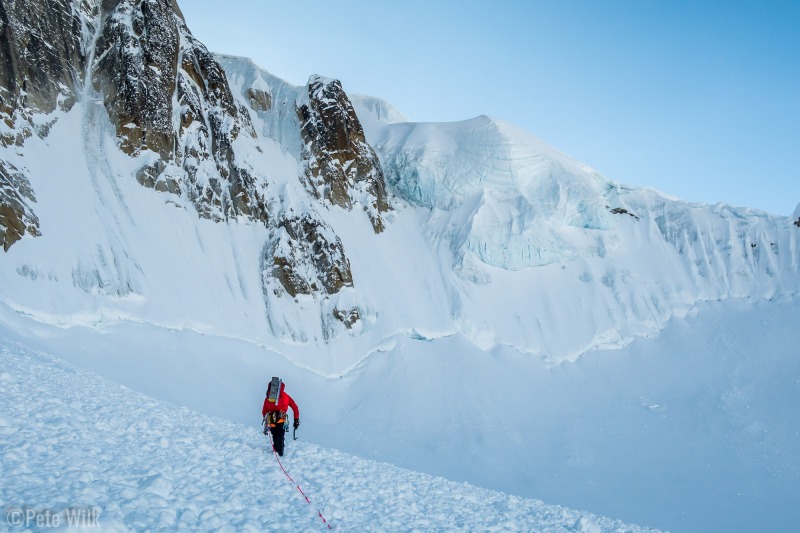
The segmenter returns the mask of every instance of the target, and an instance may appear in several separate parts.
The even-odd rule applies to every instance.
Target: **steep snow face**
[[[233,91],[244,105],[249,107],[255,116],[256,127],[266,139],[273,140],[300,162],[303,182],[311,195],[328,203],[349,209],[360,205],[368,214],[377,233],[385,227],[380,214],[388,210],[383,173],[379,162],[371,146],[366,143],[362,126],[350,100],[343,90],[339,81],[315,75],[310,77],[306,87],[292,87],[256,66],[250,59],[221,55],[217,58],[225,67],[231,80]]]
[[[308,96],[305,88],[291,85],[260,68],[247,58],[217,54],[216,58],[224,68],[233,93],[251,108],[251,116],[256,129],[263,139],[277,143],[281,150],[292,156],[296,161],[300,161],[304,143],[301,135],[300,122],[296,112],[297,103]]]
[[[387,125],[372,141],[382,154],[393,175],[390,181],[407,200],[431,208],[452,209],[473,192],[484,189],[500,191],[519,190],[541,197],[543,201],[553,200],[553,188],[559,183],[604,182],[591,169],[558,152],[531,135],[507,123],[483,116],[466,121],[453,123],[404,123]]]
[[[797,293],[799,234],[789,219],[726,206],[691,205],[648,190],[632,189],[616,184],[513,126],[484,117],[453,124],[404,123],[389,107],[363,96],[354,106],[366,128],[367,140],[377,149],[397,200],[395,210],[385,214],[384,234],[375,236],[369,214],[318,202],[302,185],[304,141],[296,108],[309,100],[308,87],[292,87],[244,59],[219,56],[240,116],[249,116],[254,136],[241,132],[233,146],[235,159],[262,183],[267,224],[243,216],[220,227],[197,220],[197,205],[188,194],[150,194],[131,178],[153,157],[150,151],[131,158],[116,146],[116,128],[99,103],[88,97],[68,112],[55,110],[47,120],[55,120],[46,138],[31,137],[22,148],[6,149],[4,161],[29,175],[44,236],[4,257],[2,295],[11,307],[51,322],[66,324],[132,319],[229,335],[267,344],[323,374],[342,374],[391,336],[403,333],[435,338],[460,332],[484,350],[504,344],[551,363],[574,359],[592,347],[616,347],[660,329],[670,317],[683,314],[698,301],[737,297],[765,298]]]
[[[650,191],[621,187],[510,124],[484,117],[452,124],[411,123],[384,102],[360,96],[352,108],[334,81],[317,77],[306,87],[292,87],[242,58],[210,55],[189,33],[178,13],[127,0],[107,12],[88,7],[74,15],[84,57],[83,87],[72,107],[32,115],[48,128],[20,145],[4,145],[0,219],[5,228],[2,294],[9,306],[53,323],[67,324],[132,319],[250,339],[289,352],[288,356],[326,375],[344,373],[386,339],[401,333],[436,338],[460,332],[484,350],[504,344],[551,363],[574,359],[591,347],[623,345],[635,336],[652,333],[699,301],[732,297],[766,297],[797,292],[798,233],[788,219],[725,206],[693,206]],[[174,156],[161,157],[145,136],[121,137],[119,119],[130,104],[135,110],[147,79],[157,83],[165,96],[137,122],[174,129]],[[343,177],[341,203],[307,190],[303,180],[315,152]],[[381,163],[396,198],[394,211],[383,211],[377,171],[358,174],[358,156],[373,162],[359,129],[363,121],[366,140],[377,149]],[[152,68],[145,63],[152,35],[171,36]],[[8,244],[24,234],[41,235],[28,246]],[[334,183],[323,171],[315,187]],[[99,98],[103,92],[120,95],[121,100]],[[198,216],[226,224],[205,224]]]

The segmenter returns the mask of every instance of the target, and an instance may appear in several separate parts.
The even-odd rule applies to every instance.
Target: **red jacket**
[[[262,417],[266,416],[267,412],[279,411],[284,412],[288,412],[289,408],[291,407],[294,416],[294,420],[299,420],[299,409],[296,403],[288,394],[284,392],[285,384],[281,382],[281,387],[280,394],[277,405],[269,402],[267,398],[265,398],[262,410]]]

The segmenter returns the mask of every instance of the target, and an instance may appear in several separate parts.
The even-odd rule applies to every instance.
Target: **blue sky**
[[[191,31],[213,51],[251,57],[262,67],[293,84],[304,84],[311,73],[340,78],[346,91],[384,98],[415,121],[454,121],[484,114],[513,122],[616,181],[631,185],[650,186],[690,201],[710,203],[723,202],[789,215],[800,202],[800,1],[695,1],[667,0],[541,1],[406,0],[402,1],[240,0],[178,0]]]

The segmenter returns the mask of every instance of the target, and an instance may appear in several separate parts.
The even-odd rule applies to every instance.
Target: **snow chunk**
[[[138,487],[140,491],[154,494],[166,499],[168,498],[172,491],[173,486],[171,480],[160,474],[155,474],[144,478],[139,482]]]
[[[573,527],[573,531],[581,533],[601,533],[602,528],[586,517],[582,517],[578,519]]]

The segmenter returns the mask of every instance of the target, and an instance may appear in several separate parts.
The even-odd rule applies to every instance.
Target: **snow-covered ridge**
[[[232,528],[238,531],[289,530],[325,530],[318,509],[336,530],[359,531],[400,529],[539,531],[562,532],[651,531],[600,516],[478,488],[358,458],[301,441],[289,442],[283,464],[313,502],[309,505],[283,473],[258,428],[258,405],[253,410],[254,427],[242,426],[157,401],[72,366],[56,358],[0,337],[0,465],[3,471],[2,496],[9,520],[18,518],[14,511],[52,512],[49,525],[67,525],[78,511],[89,511],[81,524],[99,526],[105,531],[157,528],[201,529]],[[7,525],[36,527],[35,517],[24,517],[24,521]]]

